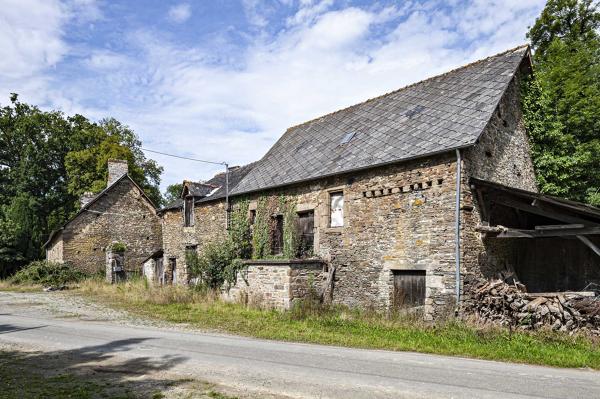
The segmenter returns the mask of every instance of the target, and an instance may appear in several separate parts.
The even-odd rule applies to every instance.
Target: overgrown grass
[[[28,285],[57,286],[62,286],[66,284],[79,281],[88,276],[67,263],[58,263],[43,261],[34,261],[19,271],[6,281],[13,285],[19,285],[24,286]]]
[[[326,309],[310,306],[301,306],[289,312],[252,308],[240,304],[224,303],[212,296],[193,291],[184,287],[152,288],[142,281],[129,282],[121,285],[108,285],[96,280],[88,280],[81,283],[80,292],[140,315],[176,323],[187,323],[198,328],[267,339],[335,345],[363,348],[409,351],[562,367],[585,367],[600,369],[600,349],[597,342],[585,337],[573,337],[549,331],[527,332],[510,332],[501,328],[480,327],[452,319],[439,324],[428,324],[413,318],[387,318],[373,312],[362,312],[339,307]]]

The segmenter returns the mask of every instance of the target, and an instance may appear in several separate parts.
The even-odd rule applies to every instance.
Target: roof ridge
[[[466,68],[486,61],[492,58],[498,57],[523,48],[530,48],[529,44],[523,44],[504,51],[472,62],[458,67],[438,75],[432,76],[410,84],[375,97],[373,97],[355,104],[333,111],[289,127],[286,130],[286,132],[298,127],[314,122],[321,119],[350,109],[370,102],[402,91],[412,87],[416,85],[421,84],[434,79],[439,78]]]

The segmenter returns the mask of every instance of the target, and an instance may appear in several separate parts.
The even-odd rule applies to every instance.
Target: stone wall
[[[538,192],[530,149],[530,144],[522,117],[520,93],[520,86],[523,73],[527,73],[528,64],[524,62],[521,66],[521,70],[510,83],[491,120],[476,145],[464,151],[464,171],[462,190],[461,232],[463,273],[472,273],[480,277],[491,278],[514,267],[517,245],[517,240],[505,240],[487,239],[474,228],[483,222],[480,204],[468,184],[468,178],[474,177],[521,189]],[[506,218],[515,218],[512,214]]]
[[[194,225],[189,227],[184,227],[184,223],[182,209],[177,209],[164,211],[162,217],[163,245],[165,265],[168,259],[175,259],[177,268],[179,272],[178,283],[186,283],[190,278],[185,261],[185,256],[186,248],[196,246],[199,253],[206,244],[210,242],[214,242],[226,236],[226,216],[224,200],[216,200],[211,202],[205,202],[200,205],[196,205],[194,212]]]
[[[64,243],[63,257],[65,261],[72,262],[75,267],[87,272],[104,272],[105,266],[105,250],[108,245],[115,241],[124,243],[127,248],[125,255],[125,271],[130,272],[140,272],[143,260],[162,247],[160,219],[152,205],[145,199],[140,190],[127,178],[122,180],[115,186],[90,206],[88,211],[83,212],[65,226],[62,234]]]
[[[426,290],[424,311],[427,319],[448,311],[455,303],[455,235],[456,155],[454,151],[446,153],[396,164],[378,167],[272,190],[247,195],[251,210],[256,208],[259,197],[265,197],[274,204],[281,195],[295,199],[297,212],[313,210],[315,218],[314,253],[336,268],[334,281],[333,302],[350,306],[388,310],[393,302],[393,273],[397,270],[412,270],[425,271]],[[477,145],[463,151],[463,163],[461,211],[461,244],[462,272],[477,272],[493,264],[487,257],[511,250],[498,247],[488,249],[474,228],[480,221],[478,209],[467,182],[473,176],[535,191],[535,183],[527,138],[521,118],[518,81],[513,81]],[[187,244],[197,245],[200,252],[205,242],[225,233],[217,221],[220,216],[224,224],[224,212],[205,202],[196,208],[196,225],[191,236],[185,236],[180,211],[165,215],[165,222],[175,226],[173,231],[165,227],[165,252],[181,257]],[[344,227],[329,227],[330,193],[340,191],[344,194]],[[285,287],[286,272],[266,273],[256,270],[257,285],[271,284]],[[285,301],[281,295],[271,292],[271,301],[284,305]],[[202,219],[197,216],[203,213],[213,215]],[[198,238],[201,230],[205,235],[202,239]]]
[[[58,232],[53,239],[48,245],[46,249],[46,259],[51,262],[56,262],[60,263],[64,262],[63,255],[63,251],[64,245],[63,243],[62,232]]]
[[[246,261],[246,267],[238,275],[237,283],[228,291],[223,292],[224,300],[247,303],[265,308],[289,309],[295,300],[307,297],[313,288],[317,293],[324,281],[323,263],[317,260],[262,260],[258,261]]]
[[[452,153],[348,174],[249,196],[251,210],[260,196],[289,196],[296,200],[298,212],[313,209],[315,214],[315,253],[336,268],[334,283],[333,302],[350,306],[369,307],[385,310],[389,308],[392,300],[392,279],[394,270],[425,270],[427,287],[425,312],[430,316],[446,307],[453,295],[454,283],[454,233],[455,157]],[[339,228],[329,228],[329,194],[338,191],[344,191],[344,226]]]

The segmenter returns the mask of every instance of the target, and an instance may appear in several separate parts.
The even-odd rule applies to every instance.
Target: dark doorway
[[[393,277],[394,286],[393,297],[393,308],[397,310],[400,309],[405,309],[423,306],[425,302],[425,276],[426,274],[424,270],[393,270]]]
[[[309,256],[313,254],[314,238],[314,210],[307,211],[298,213],[297,225],[298,233],[299,244],[298,251],[298,255],[301,257]]]
[[[275,215],[274,218],[274,230],[272,236],[272,244],[271,242],[272,255],[279,255],[283,254],[284,236],[283,238],[284,220],[283,215]]]

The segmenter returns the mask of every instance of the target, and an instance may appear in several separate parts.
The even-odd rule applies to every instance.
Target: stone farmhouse
[[[75,216],[59,229],[51,233],[48,241],[44,244],[47,260],[57,262],[68,262],[83,271],[91,273],[104,272],[107,259],[110,255],[110,247],[112,243],[122,243],[126,248],[126,256],[110,272],[121,273],[125,278],[128,273],[139,273],[141,263],[152,254],[162,249],[161,221],[152,202],[128,174],[128,162],[121,160],[108,160],[108,179],[106,189],[95,195],[86,192],[81,199],[81,209]]]
[[[529,47],[519,47],[289,128],[260,161],[231,169],[203,183],[184,181],[181,198],[158,212],[122,168],[123,164],[111,163],[108,188],[84,205],[79,213],[46,243],[49,260],[70,261],[95,271],[105,260],[103,249],[116,240],[126,244],[125,263],[158,284],[189,284],[192,277],[185,262],[189,254],[201,254],[207,244],[223,240],[241,219],[250,226],[253,255],[240,272],[236,284],[223,294],[227,299],[258,302],[269,307],[289,308],[294,300],[315,292],[324,300],[349,306],[385,310],[420,308],[428,320],[455,309],[467,291],[467,278],[518,278],[532,292],[582,290],[591,284],[600,284],[600,209],[538,193],[520,103],[521,82],[532,73]]]
[[[222,239],[227,233],[229,214],[244,205],[256,236],[260,217],[268,217],[268,253],[249,262],[229,297],[260,297],[261,302],[279,308],[288,308],[294,299],[306,294],[309,280],[321,288],[334,303],[380,309],[423,307],[426,318],[432,318],[457,305],[466,275],[489,278],[501,275],[518,275],[531,290],[580,290],[590,283],[600,283],[599,244],[600,209],[538,194],[527,136],[520,107],[520,84],[532,71],[529,47],[519,47],[288,129],[262,159],[252,164],[230,170],[229,203],[225,202],[223,173],[203,184],[186,183],[181,200],[161,210],[163,238],[162,258],[171,282],[186,284],[189,278],[185,255],[189,250],[200,254],[207,243]],[[298,260],[283,256],[286,232],[294,228],[305,250]],[[289,219],[283,199],[293,204],[294,220]]]

